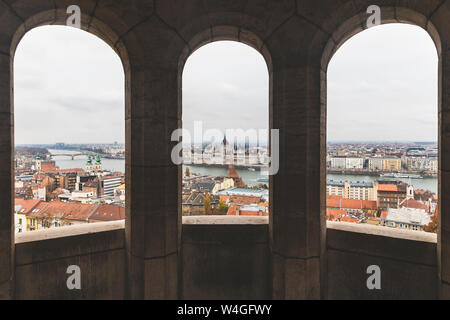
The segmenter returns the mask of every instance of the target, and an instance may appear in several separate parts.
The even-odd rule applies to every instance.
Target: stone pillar
[[[439,209],[440,235],[438,232],[438,257],[439,275],[441,287],[440,294],[442,299],[450,299],[450,210],[449,212],[450,204],[450,94],[450,55],[447,47],[443,45],[443,54],[440,63],[440,86],[442,93],[442,101],[439,106],[439,174]]]
[[[441,299],[450,299],[450,195],[450,93],[450,53],[449,49],[450,39],[447,30],[449,26],[450,4],[442,2],[441,5],[437,6],[428,18],[427,25],[427,31],[436,43],[439,61],[439,70],[438,77],[439,84],[438,107],[438,128],[439,150],[439,170],[438,195],[439,199],[438,210],[439,208],[438,217],[439,224],[437,249],[439,286],[440,290],[439,295]]]
[[[127,189],[127,212],[126,231],[128,262],[128,297],[132,299],[176,299],[178,295],[177,265],[179,216],[178,211],[178,184],[180,173],[179,168],[170,161],[171,149],[176,144],[171,142],[171,133],[179,126],[177,103],[177,69],[172,71],[163,69],[131,66],[131,97],[130,112],[127,112],[126,125]]]
[[[273,299],[319,299],[321,294],[320,285],[321,256],[322,252],[321,233],[325,225],[321,223],[320,206],[320,112],[320,98],[312,97],[307,90],[309,78],[313,76],[313,72],[306,67],[280,67],[274,64],[273,83],[273,128],[280,128],[280,169],[278,174],[273,177],[273,196],[271,200],[273,204],[272,218],[273,286]],[[320,81],[316,81],[318,88],[312,91],[319,92]]]
[[[11,98],[12,97],[11,82],[11,73],[12,63],[9,55],[1,51],[0,56],[0,93],[0,157],[0,177],[1,181],[0,188],[0,287],[0,299],[11,299],[15,296],[13,295],[14,275],[14,226],[13,203],[13,162],[12,158],[13,152],[13,118]]]

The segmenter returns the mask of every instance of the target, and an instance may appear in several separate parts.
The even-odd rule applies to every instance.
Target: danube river
[[[77,156],[73,161],[71,157],[63,156],[56,156],[59,154],[76,154],[80,153],[79,151],[69,150],[58,150],[51,149],[47,150],[53,155],[54,155],[53,160],[55,161],[56,165],[63,169],[80,168],[85,169],[86,165],[87,155]],[[121,159],[101,159],[103,169],[113,171],[125,172],[125,160]],[[93,154],[93,160],[95,160],[96,154]]]
[[[327,176],[327,180],[344,181],[353,181],[368,182],[372,182],[375,180],[398,180],[402,181],[411,185],[416,189],[420,189],[429,190],[437,194],[438,186],[438,181],[437,177],[425,177],[421,179],[397,178],[381,178],[378,176],[360,175],[338,174],[333,173],[329,173]]]
[[[56,163],[61,169],[76,168],[85,168],[87,156],[79,156],[72,160],[71,157],[61,156],[56,156],[54,159]],[[437,193],[438,185],[437,177],[428,177],[421,179],[397,179],[413,185],[415,189],[424,189]],[[339,174],[331,173],[327,175],[327,179],[339,181],[358,181],[371,182],[375,180],[393,180],[386,178],[381,178],[377,176]],[[246,184],[252,186],[262,184],[257,179],[266,178],[268,177],[261,175],[259,170],[254,171],[250,171],[246,169],[237,169],[237,172]],[[225,176],[228,174],[228,168],[188,166],[190,168],[190,172],[202,175]],[[107,170],[125,172],[125,160],[117,159],[102,159],[103,168]],[[53,155],[62,154],[80,153],[78,151],[68,150],[52,150],[54,149],[48,151]]]

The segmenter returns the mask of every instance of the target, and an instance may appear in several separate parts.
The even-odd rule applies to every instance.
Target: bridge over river
[[[53,159],[57,157],[71,157],[72,160],[76,159],[75,158],[75,157],[82,156],[86,156],[89,154],[85,153],[59,153],[57,154],[50,154],[48,157],[51,159]]]

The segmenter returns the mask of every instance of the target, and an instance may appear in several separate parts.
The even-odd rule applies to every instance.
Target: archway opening
[[[64,26],[45,26],[33,29],[25,34],[15,51],[14,62],[15,146],[15,233],[20,234],[32,231],[78,224],[105,222],[125,219],[125,169],[124,72],[120,58],[106,43],[88,32]]]
[[[344,223],[363,223],[393,228],[437,232],[438,194],[438,57],[434,42],[426,31],[416,26],[396,23],[379,26],[366,30],[350,38],[336,53],[330,62],[327,73],[327,211],[327,220]]]
[[[183,72],[183,113],[183,161],[182,210],[183,220],[187,221],[189,216],[236,216],[245,217],[254,216],[267,217],[269,213],[269,178],[266,171],[269,163],[269,78],[267,65],[262,55],[250,46],[235,41],[217,41],[204,46],[193,53],[186,62]]]

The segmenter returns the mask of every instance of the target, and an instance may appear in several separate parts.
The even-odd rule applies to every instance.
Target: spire
[[[99,164],[101,163],[101,160],[99,154],[97,153],[96,159],[96,163]]]
[[[89,164],[92,164],[92,158],[90,154],[88,155],[87,164],[91,165]]]
[[[37,160],[41,160],[40,153],[37,153],[35,160],[36,159]]]

